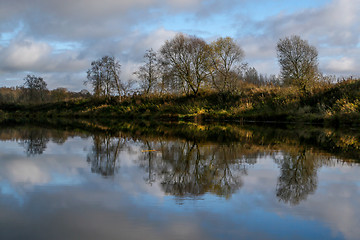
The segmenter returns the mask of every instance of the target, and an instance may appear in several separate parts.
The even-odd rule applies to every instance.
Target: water
[[[277,129],[273,127],[207,126],[185,124],[181,126],[127,126],[126,131],[100,131],[96,132],[46,129],[39,127],[19,126],[3,127],[0,132],[0,239],[360,239],[360,168],[357,160],[359,145],[359,136],[353,133],[324,129],[297,130]]]

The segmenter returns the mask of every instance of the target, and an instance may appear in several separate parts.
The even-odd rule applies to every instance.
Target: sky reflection
[[[262,152],[257,155],[252,154],[248,161],[239,145],[227,145],[223,148],[215,143],[193,145],[182,140],[140,141],[95,136],[81,137],[74,136],[61,143],[53,141],[51,136],[43,153],[29,156],[19,141],[0,141],[0,239],[85,239],[282,239],[358,239],[360,235],[360,217],[359,165],[339,162],[333,157],[324,165],[325,160],[317,161],[321,156],[307,154],[306,161],[315,161],[317,166],[296,168],[294,164],[300,164],[299,155],[289,160],[289,151]],[[278,186],[282,176],[286,173],[284,169],[289,169],[291,178],[295,173],[301,173],[301,177],[307,177],[303,170],[317,181],[316,187],[295,202],[285,201],[278,195]],[[224,172],[237,179],[241,185],[227,185],[232,178],[227,178]],[[307,187],[303,185],[296,186],[290,181],[291,189],[306,191]],[[157,152],[143,152],[145,145],[158,150]],[[179,181],[185,180],[183,186],[168,176],[176,176]],[[222,150],[231,150],[231,154],[221,155]],[[113,151],[118,147],[118,153],[107,153],[106,149]],[[224,187],[234,187],[228,191],[218,190]],[[198,183],[195,187],[189,184],[194,181]],[[310,181],[300,181],[306,185]]]

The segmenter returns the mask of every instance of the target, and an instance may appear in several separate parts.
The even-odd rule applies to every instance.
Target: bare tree
[[[277,46],[277,55],[281,68],[281,72],[282,78],[285,84],[288,84],[298,86],[302,91],[307,92],[312,83],[317,80],[318,72],[318,53],[315,47],[310,45],[306,40],[302,40],[300,37],[295,35],[296,36],[287,37],[278,41]]]
[[[151,92],[155,90],[159,77],[159,70],[157,57],[156,52],[153,51],[153,49],[148,49],[150,50],[147,50],[144,56],[145,60],[145,64],[140,67],[138,71],[134,72],[134,73],[138,78],[141,82],[140,85],[145,94],[149,94]]]
[[[108,97],[115,91],[120,97],[122,90],[122,83],[120,77],[121,70],[121,66],[119,62],[113,57],[107,56],[102,57],[102,58],[92,62],[91,67],[87,72],[87,81],[83,82],[86,84],[90,83],[93,87],[93,89],[95,96],[99,97],[103,96]]]
[[[24,84],[26,95],[28,96],[28,100],[31,102],[39,102],[39,101],[43,102],[45,99],[45,95],[47,91],[47,85],[43,78],[29,75],[26,75],[28,76],[24,78],[25,83]]]
[[[119,96],[125,96],[130,94],[133,87],[135,83],[135,81],[131,79],[130,79],[126,82],[121,82],[120,87],[120,91],[121,95]]]
[[[209,79],[210,51],[208,44],[203,40],[194,36],[186,36],[183,34],[178,34],[171,40],[166,42],[160,50],[162,64],[164,68],[164,73],[168,78],[166,79],[172,79],[173,88],[182,89],[187,94],[197,94],[203,84]]]
[[[59,88],[52,90],[50,93],[50,97],[52,101],[56,102],[65,101],[68,95],[68,92],[66,88]]]
[[[211,43],[212,61],[212,79],[214,88],[220,92],[231,92],[235,90],[236,82],[238,79],[238,73],[241,67],[241,63],[245,55],[241,47],[230,37],[224,38],[219,38],[215,41]]]
[[[257,85],[261,85],[263,81],[260,78],[260,76],[257,71],[254,67],[247,68],[244,74],[244,78],[245,82],[251,83]]]
[[[112,86],[119,96],[121,96],[122,90],[124,84],[121,80],[120,76],[121,72],[121,65],[118,60],[117,60],[113,57],[111,57],[109,62],[108,63],[108,68],[111,74],[112,78]]]

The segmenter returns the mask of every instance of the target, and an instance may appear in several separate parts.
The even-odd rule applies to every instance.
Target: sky
[[[360,76],[360,0],[221,0],[121,0],[0,0],[0,87],[9,87],[22,85],[27,74],[44,77],[49,89],[64,87],[72,91],[78,91],[87,87],[83,85],[90,62],[108,54],[115,57],[122,63],[122,80],[134,79],[133,73],[143,62],[143,56],[146,50],[151,48],[157,50],[179,32],[200,37],[210,42],[219,37],[233,37],[245,52],[245,62],[263,74],[279,74],[279,66],[276,56],[276,44],[279,39],[293,35],[298,35],[317,48],[319,55],[319,65],[321,72],[327,75],[348,76]]]

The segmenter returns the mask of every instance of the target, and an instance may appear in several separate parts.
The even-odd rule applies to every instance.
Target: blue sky
[[[35,1],[21,0],[0,0],[0,86],[15,86],[23,83],[23,78],[28,74],[43,76],[50,89],[65,87],[71,90],[81,90],[91,61],[105,55],[113,55],[122,62],[122,78],[126,80],[134,77],[130,74],[142,63],[142,56],[148,48],[158,49],[167,40],[172,38],[177,32],[200,36],[209,42],[219,37],[229,36],[235,38],[246,53],[245,61],[264,74],[279,74],[279,68],[276,57],[275,45],[279,38],[295,34],[307,40],[319,50],[320,70],[325,74],[335,74],[339,76],[360,76],[360,13],[360,0],[307,0],[303,1],[287,0],[226,0],[222,1],[208,0],[126,0],[122,1],[114,0],[97,1],[93,0],[39,0]]]

